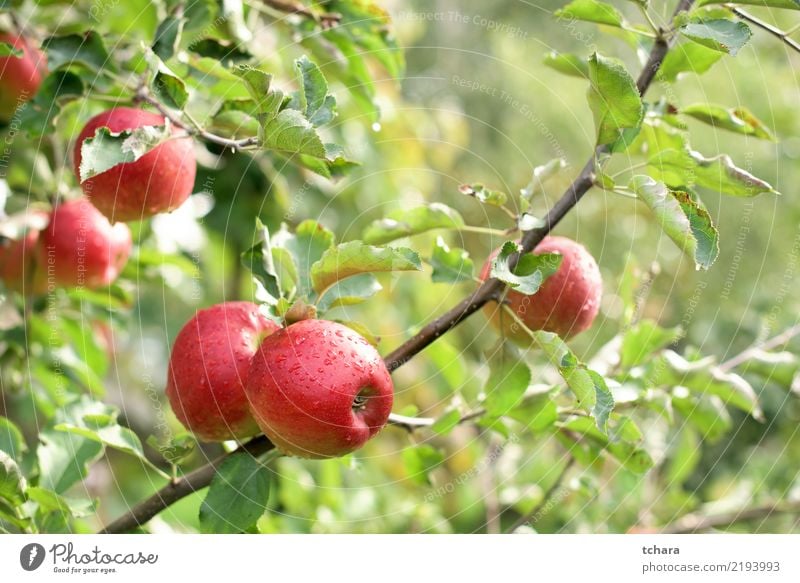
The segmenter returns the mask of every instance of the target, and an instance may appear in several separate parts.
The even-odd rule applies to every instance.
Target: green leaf
[[[648,176],[638,175],[631,179],[631,188],[650,208],[666,234],[690,257],[695,261],[696,268],[708,269],[715,261],[719,253],[718,233],[708,212],[697,197],[690,191],[672,190]]]
[[[490,367],[489,376],[483,391],[485,395],[484,406],[488,414],[493,417],[500,417],[506,414],[518,404],[531,382],[532,376],[530,369],[527,365],[514,350],[510,348],[504,343],[498,351],[492,357],[489,363]]]
[[[762,7],[769,7],[783,9],[787,9],[800,10],[800,0],[736,0],[735,4],[740,5],[750,5]],[[700,0],[697,6],[702,6],[716,4],[726,4],[730,2],[727,0]]]
[[[766,381],[773,382],[786,389],[796,392],[800,392],[800,357],[788,351],[780,352],[768,352],[761,350],[755,350],[750,353],[747,361],[740,365],[743,373],[755,374]],[[0,439],[2,439],[2,428],[0,428]]]
[[[510,268],[509,260],[522,249],[514,242],[509,241],[505,243],[492,263],[490,277],[499,279],[511,287],[516,291],[528,295],[535,294],[547,278],[554,274],[558,270],[562,259],[561,255],[552,253],[538,254],[529,253],[521,256],[513,271]]]
[[[543,62],[547,66],[563,74],[574,77],[589,79],[589,68],[587,60],[573,53],[559,53],[555,51],[550,51],[545,57]]]
[[[462,185],[459,189],[461,193],[475,198],[482,203],[498,207],[502,206],[507,202],[508,196],[505,192],[487,188],[483,184],[477,183],[476,184]]]
[[[18,58],[22,58],[24,55],[24,51],[14,48],[14,46],[8,43],[4,42],[0,42],[0,58],[13,57]]]
[[[295,66],[300,73],[302,86],[301,99],[302,110],[312,125],[319,126],[330,122],[336,115],[336,99],[329,94],[327,81],[318,66],[312,62],[305,55],[299,59],[295,61]]]
[[[383,289],[381,285],[375,277],[369,273],[356,275],[340,281],[329,287],[322,297],[318,301],[317,306],[320,312],[323,313],[335,307],[358,304],[372,297]]]
[[[172,135],[168,120],[165,126],[142,126],[132,130],[127,130],[120,132],[112,132],[106,127],[98,127],[93,137],[88,138],[81,144],[81,159],[80,170],[81,183],[120,164],[134,162],[152,150],[170,139]]]
[[[681,73],[691,72],[699,75],[705,73],[718,61],[722,58],[723,53],[692,42],[684,42],[670,49],[663,62],[658,74],[659,79],[669,82],[674,82]]]
[[[14,459],[19,460],[27,448],[23,435],[17,426],[7,418],[0,416],[0,451],[4,452]]]
[[[698,152],[692,151],[691,155],[696,164],[695,173],[696,185],[704,187],[727,195],[741,197],[751,197],[766,193],[779,194],[776,190],[767,182],[738,167],[728,155],[722,154],[710,158],[706,158]]]
[[[445,458],[441,451],[428,444],[424,444],[407,448],[402,451],[402,457],[407,475],[412,480],[419,484],[426,485],[431,485],[431,481],[429,475],[434,469],[444,462]]]
[[[114,60],[110,58],[101,35],[93,31],[88,31],[82,35],[74,34],[64,36],[52,37],[44,41],[43,47],[47,54],[48,70],[52,72],[62,68],[74,65],[78,65],[86,69],[91,73],[96,74],[104,68],[114,70]]]
[[[595,0],[574,0],[563,8],[559,9],[554,12],[554,16],[560,20],[579,20],[592,22],[617,27],[622,27],[624,20],[622,16],[616,8],[609,4]]]
[[[297,287],[297,292],[300,297],[310,297],[313,290],[310,274],[311,266],[321,259],[324,253],[334,245],[335,239],[334,234],[316,221],[306,220],[296,227],[294,235],[284,227],[273,238],[272,243],[273,247],[287,249],[296,267]]]
[[[579,407],[591,413],[599,430],[603,432],[607,431],[608,419],[614,407],[613,395],[607,386],[604,378],[581,363],[564,341],[555,334],[542,331],[534,331],[533,336],[536,343],[544,352],[552,364],[558,368],[560,374],[577,398]]]
[[[673,408],[686,419],[687,423],[698,431],[702,441],[715,442],[731,430],[732,426],[732,420],[724,405],[718,397],[714,396],[699,398],[690,394],[689,390],[685,387],[677,387],[673,390],[672,401]]]
[[[373,245],[384,244],[405,237],[415,235],[436,229],[457,229],[464,226],[464,220],[457,211],[441,203],[432,203],[428,205],[407,210],[394,211],[386,218],[374,221],[364,229],[363,238],[364,242]]]
[[[279,276],[274,261],[271,245],[269,232],[266,226],[257,217],[256,222],[256,240],[253,246],[242,254],[242,263],[253,275],[263,288],[266,295],[263,300],[271,305],[275,305],[282,296]]]
[[[285,109],[279,113],[264,126],[264,140],[263,147],[290,154],[303,154],[322,159],[327,158],[327,150],[315,128],[307,118],[299,111],[292,109]]]
[[[661,327],[655,322],[651,320],[642,320],[627,330],[623,336],[620,353],[621,359],[621,365],[625,370],[640,364],[655,353],[680,339],[683,333],[679,327],[667,329]]]
[[[249,65],[240,65],[232,69],[232,73],[241,79],[255,103],[258,111],[262,116],[262,123],[272,120],[278,113],[284,102],[284,95],[280,90],[271,90],[272,75]]]
[[[183,109],[188,101],[189,96],[184,81],[180,78],[169,68],[164,63],[154,51],[148,47],[145,48],[145,60],[147,61],[150,71],[150,89],[159,100],[169,107],[175,109]]]
[[[562,428],[578,434],[585,438],[589,443],[593,443],[604,450],[620,463],[623,467],[632,472],[639,474],[645,473],[653,467],[654,463],[648,452],[637,445],[626,441],[612,441],[595,427],[591,420],[585,417],[574,417],[560,424]],[[587,458],[587,462],[592,461]]]
[[[460,412],[456,409],[452,409],[439,417],[431,426],[432,431],[439,435],[447,435],[460,424],[461,416]]]
[[[681,113],[695,118],[712,126],[744,135],[771,141],[776,141],[774,134],[757,118],[746,107],[727,108],[721,105],[700,103],[681,108]]]
[[[39,87],[34,97],[25,107],[18,110],[20,117],[20,125],[30,137],[37,138],[49,132],[60,116],[64,107],[69,103],[83,97],[85,89],[84,84],[80,76],[72,72],[60,70],[51,73],[47,76]]]
[[[177,51],[186,19],[169,16],[161,21],[156,31],[155,41],[152,47],[153,52],[163,61],[166,61],[173,57]]]
[[[537,166],[533,169],[531,181],[520,193],[523,200],[529,205],[535,196],[545,193],[544,186],[549,180],[562,172],[567,166],[566,160],[562,158],[556,158],[543,165]],[[521,229],[525,231],[531,229]]]
[[[26,498],[25,493],[27,486],[25,479],[15,461],[4,451],[0,451],[0,499],[6,500],[14,507],[18,506],[24,503]]]
[[[552,427],[558,420],[558,408],[555,401],[551,398],[549,394],[538,394],[534,395],[524,395],[521,403],[508,413],[509,417],[523,424],[525,428],[533,432],[540,432],[545,431]]]
[[[271,478],[269,470],[248,453],[237,453],[228,457],[220,466],[212,481],[199,511],[200,529],[205,533],[223,534],[247,532],[254,528],[260,516],[264,513],[269,496]]]
[[[407,248],[376,247],[367,245],[360,241],[353,241],[340,244],[325,251],[321,259],[311,266],[311,278],[314,290],[320,294],[337,282],[357,274],[365,273],[421,270],[421,262],[417,253]]]
[[[474,264],[467,251],[459,248],[450,248],[441,237],[437,237],[435,242],[430,261],[431,266],[433,267],[432,276],[433,283],[456,283],[472,280],[474,271]]]
[[[623,138],[625,130],[637,130],[642,122],[644,110],[640,95],[633,79],[620,61],[594,53],[589,60],[589,71],[590,87],[588,95],[589,104],[594,116],[598,134],[597,145],[612,144]]]
[[[725,403],[743,410],[757,420],[764,421],[764,415],[759,405],[757,396],[751,385],[739,375],[722,371],[719,367],[713,365],[713,359],[705,359],[698,361],[689,361],[673,351],[668,350],[663,353],[662,361],[665,366],[660,368],[661,374],[658,378],[659,383],[674,386],[682,386],[698,394],[714,395],[718,397]]]
[[[700,442],[696,433],[691,427],[683,427],[673,441],[670,448],[664,474],[668,485],[680,485],[692,474],[700,461],[702,452]]]
[[[748,41],[752,35],[750,28],[743,22],[724,19],[715,19],[688,23],[680,28],[680,32],[689,39],[708,48],[735,56],[738,52]]]

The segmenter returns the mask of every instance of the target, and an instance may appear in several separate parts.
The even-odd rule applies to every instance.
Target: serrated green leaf
[[[624,21],[620,12],[613,6],[607,3],[596,0],[573,0],[564,7],[555,11],[554,16],[560,20],[580,20],[617,27],[621,27]]]
[[[300,74],[302,87],[302,100],[301,105],[307,119],[316,127],[332,121],[336,115],[336,100],[328,91],[328,84],[319,67],[305,56],[295,61],[295,66]]]
[[[323,159],[327,158],[327,151],[325,146],[316,130],[309,120],[299,111],[292,109],[283,109],[263,127],[264,137],[263,147],[290,154],[302,154]]]
[[[81,183],[120,164],[134,162],[171,138],[172,134],[168,124],[163,126],[142,126],[132,130],[127,130],[120,132],[112,132],[106,127],[98,127],[93,136],[88,138],[81,144],[81,159],[80,170]]]
[[[258,111],[262,116],[262,122],[265,123],[276,116],[284,102],[284,94],[280,91],[271,89],[272,75],[249,65],[239,65],[230,71],[243,82],[255,104]]]
[[[211,483],[208,491],[199,511],[199,521],[202,532],[220,534],[243,533],[253,529],[260,516],[264,513],[269,496],[271,478],[269,470],[249,454],[244,452],[231,455],[221,464]]]
[[[311,266],[311,278],[314,290],[320,295],[336,282],[361,273],[387,272],[421,270],[421,262],[417,253],[407,248],[378,247],[367,245],[359,240],[340,244],[325,251],[321,259]]]
[[[286,249],[291,256],[296,269],[298,296],[309,298],[313,290],[310,276],[311,266],[321,259],[324,253],[334,245],[335,239],[334,234],[316,221],[306,220],[297,226],[294,233],[290,233],[284,226],[273,238],[272,243],[273,247]]]
[[[738,52],[748,41],[753,33],[745,22],[723,19],[713,19],[697,22],[691,22],[681,27],[680,32],[689,39],[708,48],[735,56]]]
[[[184,81],[165,65],[161,58],[150,48],[146,46],[144,55],[150,71],[150,76],[149,87],[153,94],[163,103],[169,107],[175,109],[183,109],[189,98],[188,92]]]
[[[558,270],[562,259],[561,255],[550,253],[538,254],[530,253],[520,256],[518,262],[513,271],[510,268],[510,260],[512,256],[519,252],[520,248],[516,243],[510,241],[505,243],[492,263],[490,277],[499,279],[511,287],[516,291],[528,295],[535,294],[547,278],[554,274]]]
[[[317,306],[320,314],[336,307],[358,304],[372,297],[383,289],[381,285],[373,274],[365,273],[366,274],[355,275],[346,279],[339,281],[327,289],[323,296],[318,301]]]
[[[457,283],[465,281],[471,281],[473,277],[474,267],[473,261],[465,250],[458,248],[450,248],[441,237],[437,237],[435,242],[430,261],[431,266],[433,267],[432,276],[433,283]]]
[[[727,130],[744,135],[771,141],[776,141],[775,135],[745,107],[727,108],[721,105],[702,103],[688,106],[681,109],[681,113],[695,118],[714,127]]]
[[[588,94],[588,101],[594,117],[598,135],[597,145],[612,144],[625,137],[627,130],[638,130],[643,119],[644,111],[642,101],[634,80],[627,71],[621,61],[594,53],[589,60],[589,70],[590,88]]]
[[[741,197],[751,197],[766,193],[779,194],[769,183],[738,167],[728,155],[722,154],[710,158],[706,158],[695,150],[690,153],[696,165],[695,169],[696,185],[704,187],[727,195]]]
[[[58,431],[51,427],[43,430],[39,435],[40,443],[37,449],[37,456],[40,473],[39,486],[61,493],[69,489],[72,485],[86,477],[89,465],[101,457],[103,453],[103,445],[96,441],[80,436]],[[82,402],[78,401],[58,410],[55,417],[54,425],[78,420],[83,408]]]
[[[405,237],[415,235],[436,229],[457,229],[464,226],[464,220],[457,211],[441,203],[432,203],[428,205],[407,210],[394,211],[386,218],[374,221],[364,230],[363,239],[365,243],[376,245],[384,244]]]
[[[639,175],[632,178],[630,187],[652,211],[664,231],[687,255],[693,259],[697,268],[709,269],[719,255],[719,236],[708,212],[697,197],[689,191],[672,190],[648,176]]]

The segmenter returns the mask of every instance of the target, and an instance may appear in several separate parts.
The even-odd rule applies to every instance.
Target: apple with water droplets
[[[244,388],[253,356],[264,338],[276,332],[280,327],[263,313],[258,305],[248,302],[225,302],[200,311],[182,327],[174,343],[169,364],[166,393],[174,412],[183,425],[200,439],[206,441],[240,440],[260,433],[259,428],[250,412]]]
[[[307,458],[329,458],[345,455],[360,448],[386,424],[393,404],[393,385],[391,377],[379,353],[367,340],[350,328],[331,321],[309,319],[295,323],[267,337],[254,356],[247,379],[246,392],[254,417],[267,437],[284,453]]]
[[[592,325],[599,311],[602,294],[602,280],[598,265],[584,246],[566,237],[552,236],[545,238],[534,250],[535,254],[555,253],[563,257],[557,271],[546,280],[535,294],[527,295],[511,290],[506,297],[509,306],[529,329],[553,332],[566,339],[585,331]],[[488,303],[484,309],[494,325],[507,337],[521,344],[530,344],[531,340],[526,331],[495,303]],[[483,281],[488,278],[493,260],[500,251],[495,250],[484,265],[480,276]]]

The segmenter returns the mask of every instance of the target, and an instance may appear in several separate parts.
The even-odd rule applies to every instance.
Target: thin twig
[[[751,346],[730,359],[719,365],[719,369],[726,372],[731,370],[744,363],[752,357],[756,352],[773,349],[784,345],[792,339],[800,334],[800,324],[796,324],[775,337],[760,343]]]
[[[566,475],[575,463],[575,459],[571,454],[568,460],[564,467],[555,480],[547,490],[538,504],[530,511],[527,514],[521,515],[505,533],[513,533],[519,528],[525,525],[534,522],[537,516],[547,505],[556,493],[561,487],[564,479]]]
[[[262,0],[264,4],[276,10],[289,14],[296,14],[317,22],[324,28],[330,28],[340,22],[342,17],[340,14],[327,12],[317,13],[312,10],[298,1],[288,0]]]
[[[785,44],[796,52],[800,52],[800,43],[788,37],[794,31],[784,31],[767,22],[762,20],[739,8],[729,4],[725,6],[740,18],[762,29],[781,40]]]
[[[498,279],[488,279],[472,294],[455,307],[428,325],[385,358],[386,367],[393,372],[442,335],[455,327],[490,301],[499,299],[506,286]],[[209,484],[221,458],[193,472],[164,488],[106,527],[102,532],[113,533],[126,532],[145,522],[178,500]],[[606,152],[607,148],[601,147],[595,151],[579,175],[545,217],[543,227],[527,231],[521,241],[522,251],[510,260],[511,269],[515,266],[520,254],[532,251],[561,219],[571,210],[593,185],[597,156]],[[647,62],[637,81],[637,88],[643,95],[651,84],[669,49],[670,42],[659,38],[654,44]],[[274,447],[263,435],[248,443],[244,448],[246,452],[253,448],[267,452]],[[185,128],[181,120],[174,120],[169,111],[143,90],[142,99],[153,105],[173,122]],[[433,423],[426,420],[411,421],[393,416],[392,423],[404,427],[415,427],[420,421],[426,426]],[[676,9],[675,14],[689,9],[696,0],[681,0]],[[242,141],[223,140],[228,147],[242,148]],[[213,141],[219,136],[200,136]]]
[[[705,516],[697,514],[689,514],[657,530],[661,534],[685,534],[698,533],[730,526],[739,522],[767,519],[775,515],[784,514],[800,514],[800,502],[787,503],[777,502],[761,506],[731,512]]]

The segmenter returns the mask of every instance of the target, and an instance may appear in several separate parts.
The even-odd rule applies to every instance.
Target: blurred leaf
[[[451,409],[442,415],[432,424],[431,429],[439,435],[448,435],[453,429],[459,425],[461,418],[460,412],[456,409]]]
[[[800,10],[800,0],[737,0],[734,4],[741,5],[751,5],[765,7]],[[725,4],[729,3],[728,0],[700,0],[697,6],[701,6],[717,4]]]
[[[545,394],[529,395],[527,394],[523,396],[521,403],[508,412],[509,417],[523,424],[526,429],[535,432],[545,431],[554,425],[558,419],[558,409],[556,403],[549,394]]]
[[[417,446],[408,447],[402,451],[402,456],[407,476],[418,484],[427,485],[431,484],[429,474],[444,461],[445,458],[442,452],[428,444],[422,444]]]
[[[672,404],[675,410],[683,416],[690,425],[698,431],[703,441],[716,442],[732,429],[732,419],[719,398],[715,396],[699,398],[691,395],[688,389],[684,387],[678,387],[672,390]]]
[[[679,327],[668,329],[662,328],[655,322],[651,320],[642,320],[627,330],[623,336],[622,345],[620,353],[622,367],[628,369],[640,364],[655,353],[680,339],[683,335]]]
[[[6,500],[14,507],[19,506],[24,503],[26,498],[25,493],[27,486],[25,479],[15,461],[4,451],[0,451],[0,499]]]
[[[256,523],[265,510],[271,486],[271,478],[269,470],[248,453],[237,453],[226,458],[213,478],[199,512],[200,529],[205,533],[226,534],[247,532],[254,528]]]
[[[22,454],[27,450],[27,446],[20,430],[12,421],[4,417],[0,416],[0,450],[6,453],[12,458],[16,460],[20,460]]]
[[[623,26],[623,17],[615,7],[607,3],[596,0],[573,0],[564,7],[555,11],[554,16],[560,20],[579,20],[586,21],[618,27]]]
[[[317,304],[320,314],[336,307],[358,304],[372,297],[383,289],[381,285],[373,275],[369,273],[359,274],[340,281],[329,287]]]
[[[82,35],[74,34],[63,36],[50,37],[43,42],[43,49],[47,52],[48,70],[53,71],[73,65],[80,65],[91,73],[96,74],[104,68],[115,70],[115,64],[108,53],[101,35],[93,31],[88,31]]]
[[[479,183],[462,186],[459,189],[462,194],[473,197],[482,203],[499,207],[504,205],[507,201],[508,197],[506,193],[501,191],[490,189]]]
[[[688,72],[699,74],[705,73],[718,61],[722,58],[723,53],[693,42],[684,42],[673,47],[667,54],[658,73],[658,77],[668,82],[674,82],[681,73]]]
[[[181,36],[186,20],[185,18],[177,18],[173,16],[169,16],[160,22],[156,31],[155,41],[152,46],[152,50],[161,60],[166,61],[170,59],[175,53],[180,43]]]
[[[421,267],[420,259],[417,253],[407,248],[376,247],[367,245],[360,241],[353,241],[340,244],[325,251],[321,259],[311,266],[311,278],[314,289],[319,295],[338,281],[345,279],[351,276],[364,273],[404,271],[419,271]]]
[[[31,101],[19,111],[21,126],[31,138],[38,138],[50,131],[60,116],[65,105],[82,97],[85,89],[81,77],[72,72],[58,70],[47,75]]]
[[[545,57],[543,62],[547,66],[563,74],[579,78],[589,79],[589,69],[587,60],[573,53],[559,53],[555,51],[550,51]]]
[[[598,135],[597,145],[612,144],[623,138],[625,130],[636,130],[640,127],[644,114],[644,110],[640,95],[633,79],[620,61],[594,53],[589,60],[589,71],[590,87],[588,95],[589,104],[593,113]]]
[[[24,56],[24,52],[22,50],[14,48],[14,46],[6,42],[0,42],[0,58],[13,57],[17,58],[21,58]]]
[[[491,278],[497,278],[512,287],[516,291],[528,295],[535,294],[547,278],[554,274],[559,268],[562,258],[560,254],[547,253],[543,254],[528,253],[521,256],[513,271],[510,268],[509,262],[512,256],[519,252],[520,248],[515,242],[510,241],[505,243],[493,261],[490,274]]]
[[[706,103],[699,103],[681,108],[681,113],[695,118],[714,127],[728,130],[733,132],[775,142],[775,136],[768,128],[745,107],[728,108],[719,105]]]
[[[373,245],[384,244],[401,238],[418,234],[436,229],[457,229],[464,226],[463,218],[457,211],[441,203],[432,203],[428,205],[407,210],[394,211],[386,218],[374,221],[364,229],[363,238],[365,243]]]
[[[696,195],[688,191],[672,190],[648,176],[638,175],[632,178],[630,187],[653,212],[665,233],[676,243],[678,247],[694,260],[697,269],[708,269],[719,255],[719,236],[708,212]]]
[[[531,181],[521,192],[522,199],[530,204],[533,198],[544,193],[544,186],[548,180],[561,173],[567,166],[566,160],[562,158],[556,158],[543,165],[537,166],[533,169]],[[525,231],[531,229],[521,229]]]
[[[164,126],[142,126],[132,130],[127,130],[120,132],[112,132],[106,127],[99,127],[93,137],[89,137],[82,143],[81,148],[80,181],[83,182],[108,170],[120,164],[133,162],[173,137],[168,124]]]
[[[485,399],[483,404],[489,416],[500,417],[506,414],[517,405],[530,384],[532,377],[530,369],[515,350],[509,348],[504,343],[500,350],[491,357],[489,377],[484,388]]]
[[[444,241],[443,237],[437,237],[435,242],[430,261],[431,266],[433,267],[432,280],[435,283],[457,283],[465,281],[472,281],[474,270],[474,265],[468,254],[465,250],[458,248],[451,249]]]
[[[689,39],[708,48],[735,56],[738,52],[748,41],[752,35],[752,32],[747,24],[739,21],[722,19],[714,19],[697,22],[691,22],[681,27],[680,32]]]
[[[694,150],[691,154],[696,164],[696,185],[704,187],[730,196],[745,197],[752,197],[764,193],[771,193],[778,194],[770,184],[756,177],[750,173],[736,166],[728,155],[723,154],[710,158],[706,158]]]
[[[740,366],[743,373],[755,374],[767,381],[773,382],[786,389],[793,389],[798,383],[800,372],[800,358],[788,351],[780,352],[768,352],[761,350],[755,350],[749,354],[748,360]]]
[[[701,448],[701,444],[695,431],[690,427],[683,427],[672,441],[668,456],[668,460],[665,466],[665,478],[668,485],[680,485],[692,474],[700,461],[702,452]]]

